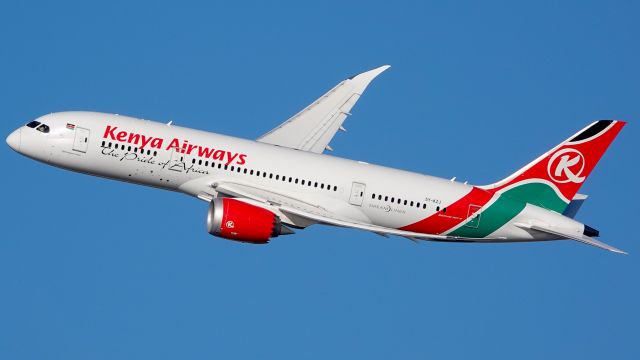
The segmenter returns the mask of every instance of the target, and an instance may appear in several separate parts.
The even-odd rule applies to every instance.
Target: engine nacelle
[[[212,235],[236,241],[258,244],[266,244],[271,237],[277,237],[283,233],[283,228],[286,229],[284,233],[290,233],[290,230],[282,225],[279,217],[270,211],[232,198],[216,198],[210,202],[207,219],[207,230]]]

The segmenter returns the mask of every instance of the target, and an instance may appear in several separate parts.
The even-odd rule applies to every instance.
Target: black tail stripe
[[[598,134],[607,128],[614,120],[601,120],[598,121],[588,128],[570,140],[570,142],[575,142],[587,139],[594,136]]]

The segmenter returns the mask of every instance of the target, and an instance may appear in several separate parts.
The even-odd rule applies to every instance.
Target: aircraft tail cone
[[[584,227],[583,234],[590,237],[597,237],[599,236],[599,232],[598,230],[586,225]]]

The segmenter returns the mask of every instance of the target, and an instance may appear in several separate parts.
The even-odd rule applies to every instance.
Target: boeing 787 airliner
[[[210,234],[235,241],[263,244],[274,238],[314,224],[321,224],[362,229],[384,236],[395,235],[414,240],[465,242],[514,242],[570,239],[619,253],[624,252],[595,239],[599,231],[574,219],[577,211],[586,198],[578,190],[625,123],[614,120],[600,120],[588,125],[507,178],[492,184],[481,186],[324,155],[323,151],[332,149],[329,144],[370,82],[389,66],[382,66],[343,81],[297,114],[254,141],[119,115],[93,112],[62,112],[45,115],[22,126],[8,136],[7,142],[12,149],[32,159],[73,171],[181,192],[208,202],[207,229]]]

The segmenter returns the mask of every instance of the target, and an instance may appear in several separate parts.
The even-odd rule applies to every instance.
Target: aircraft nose
[[[12,132],[6,139],[7,144],[14,150],[19,152],[20,151],[21,141],[21,133],[22,129],[21,128]]]

